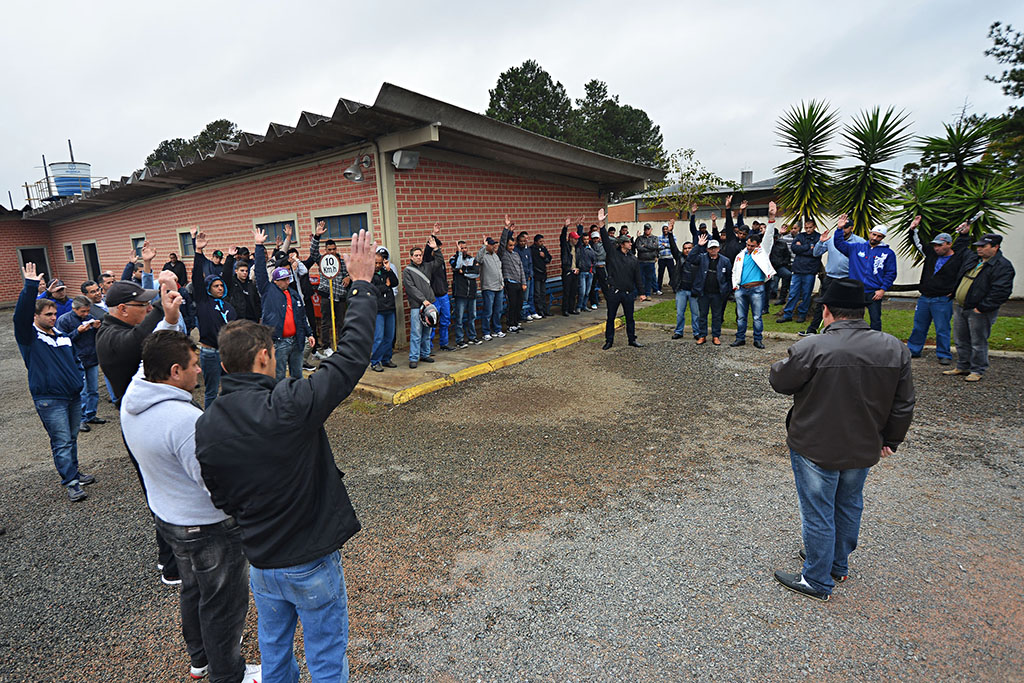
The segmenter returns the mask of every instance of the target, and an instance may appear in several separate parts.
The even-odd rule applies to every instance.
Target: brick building
[[[451,255],[459,238],[478,246],[486,235],[499,236],[504,212],[512,213],[518,229],[544,234],[557,255],[557,238],[565,216],[593,215],[607,203],[607,191],[642,190],[647,180],[664,176],[664,172],[583,150],[385,83],[372,107],[342,99],[331,116],[302,112],[295,127],[271,123],[265,135],[244,134],[239,143],[220,143],[212,154],[147,168],[88,192],[17,213],[1,209],[0,302],[11,303],[20,291],[22,279],[15,268],[33,260],[51,277],[62,277],[75,292],[79,283],[106,269],[118,274],[145,239],[156,247],[158,268],[173,250],[191,267],[190,226],[200,225],[210,237],[211,249],[251,244],[253,226],[280,235],[286,222],[294,224],[300,252],[305,255],[314,224],[324,218],[344,254],[351,235],[361,227],[372,226],[377,240],[389,249],[397,266],[405,263],[412,245],[423,245],[434,221],[440,224],[445,256]],[[344,176],[355,164],[364,178],[359,183]],[[557,275],[557,256],[548,275]]]

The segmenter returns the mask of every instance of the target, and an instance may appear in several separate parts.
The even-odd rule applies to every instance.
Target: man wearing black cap
[[[846,277],[835,281],[818,301],[823,305],[823,334],[806,337],[788,348],[788,358],[772,364],[769,381],[776,392],[795,397],[787,419],[787,438],[800,508],[803,532],[802,571],[796,574],[778,571],[773,575],[784,587],[817,600],[828,601],[835,583],[847,580],[849,554],[856,548],[863,506],[863,486],[869,470],[880,458],[892,455],[905,437],[911,423],[915,399],[909,350],[896,337],[871,329],[865,319],[864,283]]]
[[[604,351],[613,347],[615,325],[618,309],[621,304],[626,320],[626,327],[629,346],[643,348],[636,338],[634,316],[634,302],[638,295],[641,302],[648,298],[642,292],[643,285],[640,264],[636,256],[632,254],[632,240],[627,233],[614,241],[610,238],[605,228],[605,212],[602,208],[598,213],[597,222],[607,257],[608,283],[608,290],[606,294],[607,314]]]
[[[974,244],[978,251],[966,255],[958,273],[954,297],[955,304],[953,316],[955,338],[957,350],[957,367],[942,373],[946,375],[966,375],[965,380],[969,382],[980,381],[988,368],[988,339],[1000,307],[1012,293],[1015,270],[1010,262],[1001,251],[1002,235],[987,234]]]
[[[39,296],[40,299],[46,298],[54,302],[57,308],[57,316],[58,318],[72,310],[72,299],[67,296],[67,290],[65,284],[59,279],[52,279],[48,284],[45,293]]]

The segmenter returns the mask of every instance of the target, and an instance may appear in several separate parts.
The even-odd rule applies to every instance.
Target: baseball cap
[[[494,239],[490,237],[486,237],[486,243],[489,245],[495,245],[499,243]]]
[[[1002,236],[994,234],[984,234],[977,242],[973,243],[973,246],[982,246],[986,245],[999,246],[1002,241]]]
[[[883,237],[887,235],[889,227],[883,224],[879,224],[870,229],[869,232],[870,234],[871,232],[881,234]]]
[[[952,238],[950,234],[944,232],[937,235],[931,242],[933,244],[948,243],[952,243]]]
[[[568,237],[572,238],[577,239],[579,238],[579,234],[575,231],[573,231],[568,233]]]
[[[276,267],[272,272],[271,280],[289,279],[291,274],[289,269],[284,267]]]
[[[712,239],[707,244],[707,248],[718,247],[720,247],[720,244],[718,240]]]
[[[65,288],[65,284],[59,279],[55,278],[48,283],[47,288],[50,289],[54,289]]]
[[[590,234],[591,239],[592,238],[600,238],[600,233],[596,231],[595,231]]]
[[[213,255],[219,258],[223,258],[223,253],[220,249],[213,251]]]
[[[632,243],[633,241],[631,236],[627,234],[621,235],[617,238],[617,243],[621,245],[628,242]]]
[[[827,289],[825,294],[816,298],[815,302],[833,307],[853,309],[864,308],[864,285],[862,281],[851,278],[841,278],[833,281]]]
[[[145,289],[134,282],[130,281],[121,280],[113,283],[108,290],[105,300],[108,307],[114,307],[123,303],[138,302],[148,302],[159,296],[159,291]]]

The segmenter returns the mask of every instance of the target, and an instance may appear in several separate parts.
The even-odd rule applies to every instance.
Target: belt
[[[200,347],[212,350],[217,351],[218,349],[214,347],[207,344],[201,343],[200,342]]]
[[[763,281],[750,282],[752,283],[741,284],[740,286],[746,289],[751,289],[766,283]]]

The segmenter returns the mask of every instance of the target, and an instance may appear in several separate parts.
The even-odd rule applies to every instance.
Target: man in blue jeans
[[[480,268],[480,280],[479,285],[481,292],[483,305],[482,309],[481,324],[483,334],[482,341],[489,341],[496,336],[500,338],[506,336],[501,327],[501,317],[504,294],[504,286],[501,260],[497,252],[498,242],[493,238],[485,236],[482,246],[477,253],[476,260]]]
[[[776,206],[774,202],[769,202],[769,222],[765,233],[750,232],[746,239],[746,248],[737,255],[732,270],[733,288],[735,293],[737,324],[736,339],[730,346],[736,347],[745,345],[748,312],[753,318],[753,344],[755,348],[764,349],[762,315],[766,301],[766,284],[776,273],[769,259],[775,237],[775,226]]]
[[[255,278],[262,302],[262,323],[272,330],[275,348],[276,376],[279,382],[289,375],[294,378],[302,378],[302,364],[303,348],[307,340],[312,349],[316,342],[306,316],[302,295],[298,289],[298,284],[292,282],[291,270],[285,267],[275,267],[268,279],[264,242],[267,235],[257,227],[253,232],[255,246],[254,255]]]
[[[81,418],[81,394],[83,386],[82,370],[70,338],[55,331],[57,304],[48,298],[36,299],[41,275],[37,274],[35,264],[27,263],[23,269],[24,287],[18,299],[13,317],[16,341],[28,371],[29,388],[38,414],[49,436],[54,463],[71,502],[83,501],[87,496],[81,485],[94,483],[95,477],[78,471],[77,442]]]
[[[91,431],[89,424],[105,424],[107,420],[97,417],[99,397],[98,390],[98,375],[99,365],[96,353],[95,341],[96,331],[102,322],[92,316],[92,302],[86,296],[78,296],[73,299],[71,311],[60,316],[55,325],[57,332],[68,336],[72,341],[76,355],[83,369],[83,380],[84,384],[81,395],[81,423],[80,431],[85,432]]]
[[[214,506],[233,516],[241,530],[243,550],[250,563],[250,585],[258,612],[258,628],[263,680],[275,683],[298,683],[299,670],[293,650],[297,621],[302,622],[307,667],[313,683],[345,683],[349,676],[347,599],[340,547],[361,529],[323,425],[335,408],[350,394],[369,363],[379,294],[371,281],[374,269],[373,244],[365,230],[352,237],[352,251],[347,263],[352,282],[344,324],[337,350],[309,378],[275,381],[274,343],[267,328],[246,319],[227,324],[220,334],[220,353],[226,372],[220,397],[196,422],[196,457]]]
[[[857,547],[863,504],[863,488],[869,468],[893,453],[906,436],[912,419],[915,399],[909,350],[893,336],[870,329],[865,320],[864,286],[860,281],[846,278],[836,280],[819,300],[823,305],[824,332],[801,339],[789,348],[787,358],[772,364],[769,380],[775,392],[795,397],[787,419],[787,440],[801,512],[804,562],[800,573],[776,571],[774,576],[784,587],[810,598],[828,601],[836,583],[843,583],[848,577],[848,556]]]
[[[220,330],[224,325],[238,317],[234,308],[227,298],[228,291],[225,281],[219,273],[203,276],[208,269],[204,250],[208,243],[206,234],[195,227],[191,232],[195,251],[192,273],[193,295],[197,313],[200,347],[200,362],[202,369],[204,388],[204,407],[208,408],[216,399],[219,392],[221,375],[221,360],[219,355],[217,338]]]
[[[797,322],[805,322],[810,307],[815,278],[819,271],[821,263],[821,254],[815,252],[815,248],[821,237],[813,220],[808,219],[805,223],[803,231],[794,236],[790,248],[793,255],[789,297],[782,311],[775,322],[788,322],[794,319],[795,313]]]
[[[435,296],[431,280],[435,263],[434,259],[428,262],[424,260],[423,248],[415,247],[410,250],[410,263],[403,271],[402,283],[410,306],[409,368],[417,368],[419,362],[434,363],[430,355],[432,329],[423,326],[421,316],[421,309],[434,304]]]
[[[920,295],[916,303],[913,328],[907,344],[913,358],[920,358],[931,322],[935,322],[936,354],[939,365],[950,365],[952,360],[951,345],[951,323],[953,312],[953,295],[957,282],[957,276],[966,254],[970,249],[969,224],[965,221],[956,230],[958,236],[955,244],[950,233],[941,233],[931,240],[930,247],[926,249],[922,244],[918,229],[922,216],[916,216],[911,223],[911,234],[914,245],[924,259],[919,287]]]

